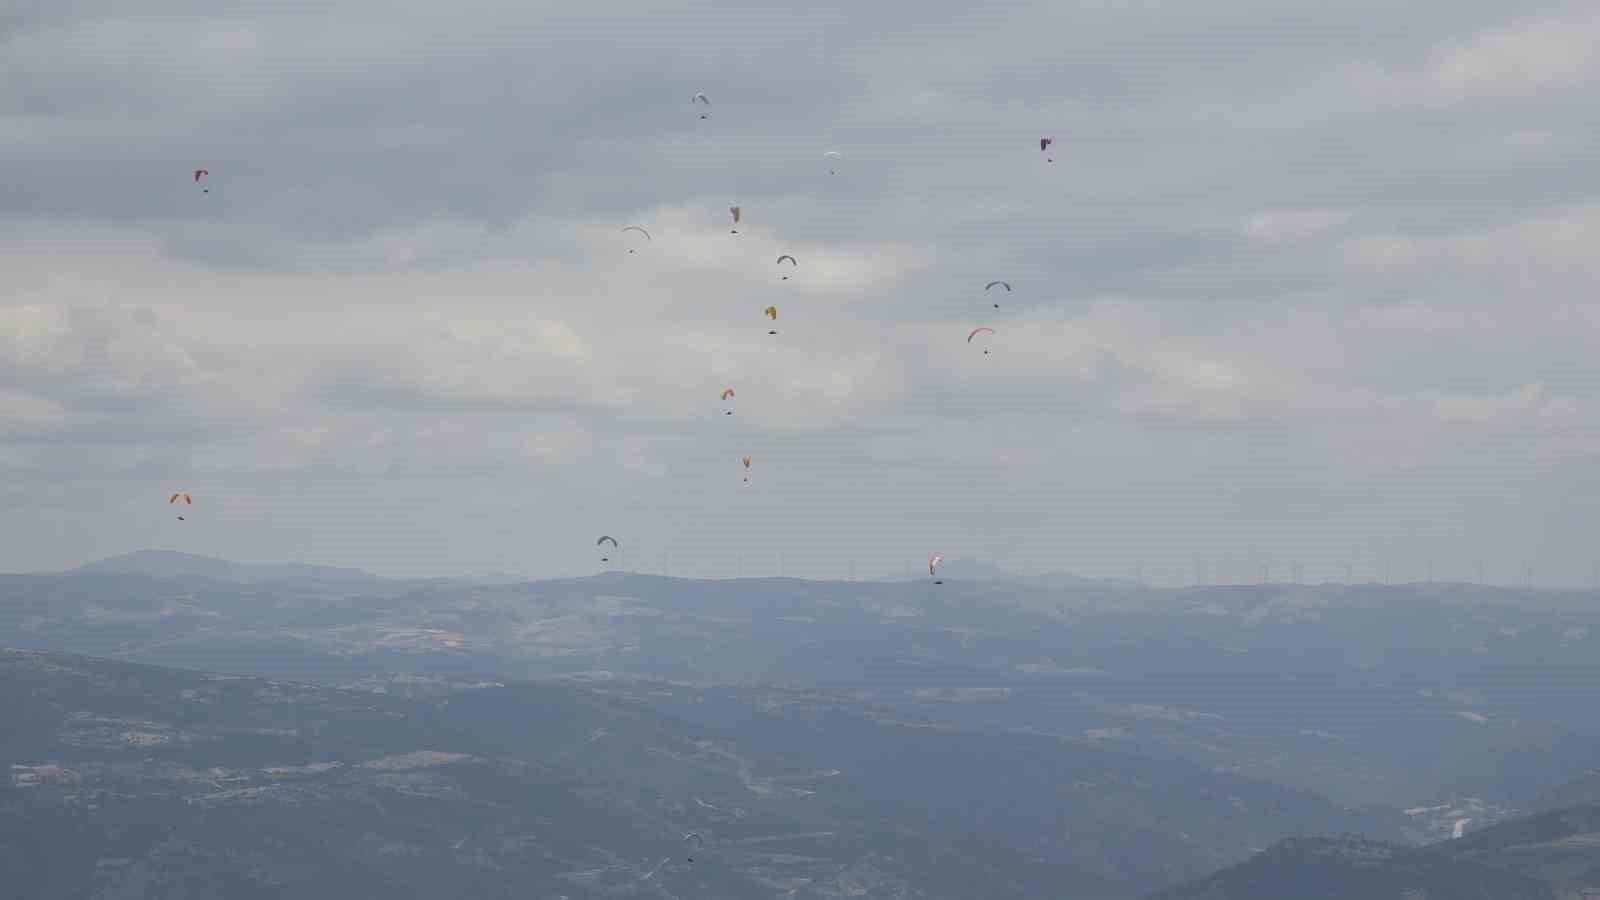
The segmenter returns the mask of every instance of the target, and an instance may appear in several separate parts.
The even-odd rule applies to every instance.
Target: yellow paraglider
[[[774,321],[778,318],[778,311],[776,306],[767,306],[764,311],[765,316]],[[769,335],[776,335],[778,332],[774,329],[768,332]]]
[[[169,499],[169,506],[176,505],[181,500],[185,506],[192,505],[192,496],[187,492],[178,491],[172,494]],[[185,521],[184,515],[177,515],[178,521]]]

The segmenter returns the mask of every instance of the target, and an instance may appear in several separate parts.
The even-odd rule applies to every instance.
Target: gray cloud
[[[1314,576],[1435,566],[1462,578],[1485,556],[1507,577],[1526,558],[1549,580],[1583,580],[1600,418],[1587,400],[1596,387],[1597,114],[1592,110],[1600,20],[1586,4],[1379,3],[1022,4],[1002,16],[971,4],[550,6],[365,2],[260,4],[74,1],[24,4],[0,24],[0,410],[6,541],[0,566],[30,569],[153,544],[255,559],[298,557],[411,574],[507,569],[543,574],[589,570],[592,532],[620,532],[648,565],[699,574],[769,571],[822,575],[896,570],[931,551],[992,557],[1022,569],[1224,571],[1304,560]],[[192,529],[166,522],[162,492],[182,486],[204,499]],[[617,230],[631,221],[651,227],[656,241],[630,256]],[[988,358],[962,342],[975,323],[998,329]],[[778,282],[771,262],[786,251],[803,261],[791,282]],[[1017,286],[995,311],[981,286],[995,277]],[[726,206],[739,202],[748,216],[739,236],[727,234]],[[702,122],[687,100],[701,89],[714,98]],[[782,310],[775,338],[758,313],[770,302]],[[740,392],[731,418],[716,399],[725,384]],[[201,165],[213,172],[208,195],[187,179]],[[1041,133],[1057,138],[1052,165],[1036,151]],[[758,460],[746,486],[737,459]]]

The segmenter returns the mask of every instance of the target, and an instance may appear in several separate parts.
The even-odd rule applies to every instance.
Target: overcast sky
[[[0,570],[48,570],[142,547],[365,567],[389,575],[594,572],[602,531],[629,545],[628,567],[696,576],[777,573],[822,577],[895,572],[935,551],[1030,571],[1242,580],[1304,564],[1307,578],[1436,576],[1516,581],[1527,563],[1544,584],[1589,581],[1600,518],[1600,146],[1600,12],[1589,2],[1202,0],[1198,2],[814,3],[204,0],[11,0],[0,34]],[[164,502],[170,490],[192,491],[196,507],[179,523]],[[996,278],[1015,286],[995,310],[982,286]],[[988,355],[965,337],[978,324],[995,328]],[[783,252],[800,260],[786,283],[773,262]],[[706,121],[689,102],[698,90],[713,100]],[[726,208],[737,202],[746,218],[735,237]],[[647,247],[620,227],[650,228]],[[778,305],[777,337],[760,311]]]

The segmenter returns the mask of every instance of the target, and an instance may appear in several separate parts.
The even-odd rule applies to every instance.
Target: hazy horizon
[[[59,568],[7,571],[0,574],[27,575],[69,574],[91,565],[157,554],[173,554],[205,561],[247,566],[293,566],[349,570],[392,580],[447,578],[505,579],[534,582],[611,575],[659,576],[690,581],[789,578],[797,581],[887,583],[928,580],[923,562],[907,560],[900,569],[864,569],[858,560],[844,561],[841,573],[797,574],[786,572],[782,559],[748,559],[734,564],[735,572],[720,573],[722,563],[668,558],[665,571],[660,558],[621,565],[616,560],[575,571],[527,572],[484,570],[400,574],[322,560],[216,557],[176,548],[146,548],[81,560]],[[1563,591],[1600,590],[1594,583],[1542,583],[1519,572],[1519,580],[1495,579],[1487,566],[1482,580],[1435,571],[1434,577],[1406,578],[1394,572],[1364,573],[1352,566],[1347,579],[1343,569],[1322,574],[1306,569],[1271,570],[1265,580],[1258,565],[1255,578],[1229,578],[1229,567],[1200,569],[1204,577],[1183,578],[1184,572],[1178,568],[1148,567],[1120,575],[1114,573],[1096,574],[1056,569],[1033,571],[1011,569],[986,560],[959,557],[944,561],[940,571],[940,580],[964,580],[1077,578],[1088,584],[1149,589],[1282,587],[1471,585],[1491,589],[1521,589]]]

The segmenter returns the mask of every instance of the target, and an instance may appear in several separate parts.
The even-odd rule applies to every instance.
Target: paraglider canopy
[[[770,319],[775,321],[778,317],[778,309],[774,306],[768,306],[764,311],[764,315]],[[776,335],[778,332],[774,329],[768,332],[769,335]]]
[[[749,471],[752,461],[750,456],[745,456],[741,458],[743,466],[746,471],[744,478],[745,483],[749,481]]]
[[[930,576],[935,577],[935,584],[943,584],[942,580],[937,579],[936,572],[938,566],[944,560],[941,554],[933,554],[928,561],[928,569]]]
[[[972,330],[968,336],[967,341],[970,345],[976,336],[981,333],[994,334],[994,330],[986,326],[981,326]],[[989,351],[985,347],[984,354],[988,355]]]
[[[986,293],[997,286],[1002,286],[1007,293],[1011,292],[1012,288],[1008,282],[1001,280],[996,280],[988,283],[985,287]],[[1000,307],[997,301],[992,305],[997,309]]]
[[[1042,137],[1039,142],[1041,152],[1045,151],[1054,143],[1054,139],[1050,137]],[[1053,162],[1053,158],[1047,157],[1047,162]]]
[[[726,400],[731,397],[735,396],[735,391],[730,387],[724,389],[721,393],[721,399]]]
[[[831,162],[842,159],[842,154],[836,150],[829,150],[824,152],[823,157]],[[830,174],[836,174],[836,171],[830,165]]]
[[[731,206],[729,209],[734,225],[741,223],[742,211],[740,206]],[[729,230],[733,235],[738,233],[737,228]]]
[[[692,105],[703,105],[708,108],[710,104],[708,97],[702,92],[694,95],[691,101]],[[703,120],[708,118],[708,112],[704,112],[699,116]]]
[[[209,170],[201,168],[203,169],[196,169],[193,174],[193,179],[196,184],[200,184],[203,178],[209,178]],[[203,188],[204,193],[209,193],[209,188]]]
[[[192,505],[192,498],[188,492],[179,491],[172,494],[169,499],[169,506],[176,504],[181,500],[184,506]],[[185,516],[179,515],[177,517],[179,521],[186,521]]]
[[[797,260],[791,255],[785,254],[779,256],[775,263],[781,265],[786,259],[790,264],[792,268],[797,268]],[[781,280],[788,280],[789,275],[783,275]]]
[[[621,233],[635,232],[643,236],[647,243],[653,243],[653,239],[649,232],[641,226],[631,225],[620,229]],[[634,248],[629,248],[630,255],[635,252]]]
[[[691,832],[684,835],[683,840],[690,854],[697,852],[704,848],[704,839],[699,833]],[[688,855],[687,861],[692,863],[694,861],[692,855]]]

